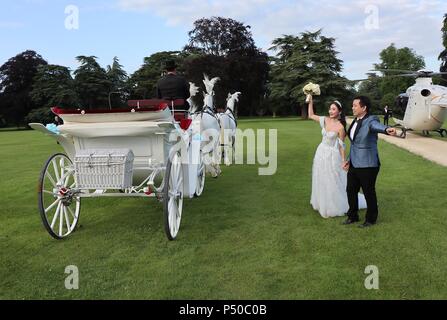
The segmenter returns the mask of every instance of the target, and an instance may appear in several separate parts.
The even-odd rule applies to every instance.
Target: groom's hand
[[[395,136],[396,134],[397,133],[395,128],[387,128],[386,131],[389,135]]]
[[[342,166],[343,170],[348,171],[349,169],[349,161],[343,161],[343,162]]]

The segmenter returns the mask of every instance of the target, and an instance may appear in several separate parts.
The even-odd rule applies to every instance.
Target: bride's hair
[[[347,124],[346,121],[346,117],[342,107],[342,105],[338,100],[334,100],[333,103],[334,104],[336,105],[340,113],[338,119],[339,121],[343,126],[346,133],[346,128]]]

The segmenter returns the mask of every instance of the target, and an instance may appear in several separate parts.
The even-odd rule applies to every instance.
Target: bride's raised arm
[[[320,121],[319,116],[314,114],[313,107],[313,100],[312,95],[308,95],[306,101],[308,101],[308,117],[313,120],[318,122]]]

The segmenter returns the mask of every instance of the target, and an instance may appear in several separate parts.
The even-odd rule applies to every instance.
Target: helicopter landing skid
[[[447,130],[443,128],[435,130],[431,130],[431,131],[439,133],[441,137],[444,137],[444,135],[447,135]],[[423,130],[422,133],[425,136],[430,136],[430,131],[428,130]]]
[[[447,130],[443,128],[439,129],[434,131],[438,132],[441,136],[442,137],[444,137],[444,134],[447,135]]]
[[[399,124],[395,125],[390,127],[392,127],[397,129],[397,128],[401,130],[400,134],[399,132],[397,136],[398,137],[404,139],[406,138],[406,135],[407,131],[413,131],[412,129],[408,129],[404,127],[403,127]]]

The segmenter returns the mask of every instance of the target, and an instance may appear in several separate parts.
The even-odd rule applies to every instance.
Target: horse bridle
[[[219,120],[215,113],[213,111],[209,106],[207,106],[201,110],[200,113],[205,113],[211,116],[212,116],[217,120]]]
[[[233,111],[228,107],[224,110],[226,111],[222,114],[227,114],[231,120],[232,119],[235,123],[237,127],[237,121]],[[230,115],[229,115],[225,112],[228,110],[230,111]]]

